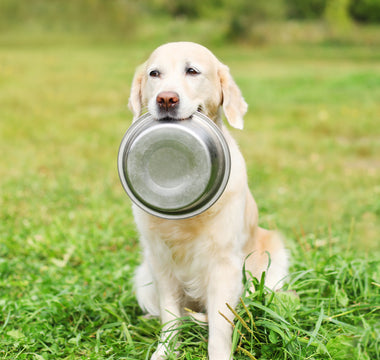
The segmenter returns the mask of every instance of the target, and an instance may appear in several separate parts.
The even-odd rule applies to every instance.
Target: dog
[[[216,203],[203,213],[187,219],[171,220],[156,217],[133,205],[133,213],[139,234],[143,252],[142,264],[137,268],[134,280],[137,300],[141,308],[148,314],[160,317],[163,326],[158,347],[152,356],[151,360],[166,359],[169,352],[169,342],[177,335],[178,319],[185,314],[185,307],[206,315],[209,329],[208,354],[210,360],[232,360],[232,326],[221,314],[232,322],[234,317],[225,304],[235,307],[243,291],[242,278],[243,264],[248,273],[260,279],[262,272],[266,272],[265,285],[275,290],[281,288],[288,269],[288,255],[280,235],[276,232],[265,230],[258,226],[258,212],[256,204],[248,188],[245,162],[235,141],[223,123],[222,110],[230,126],[239,129],[243,129],[243,117],[247,110],[247,105],[227,66],[223,64],[206,48],[198,44],[187,42],[177,42],[162,45],[156,49],[145,63],[138,68],[133,79],[129,101],[129,105],[135,120],[146,110],[156,119],[170,118],[187,119],[198,110],[214,121],[222,131],[229,147],[231,158],[231,173],[225,190]]]

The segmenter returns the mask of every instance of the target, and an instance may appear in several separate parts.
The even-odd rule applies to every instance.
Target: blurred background
[[[25,37],[36,36],[48,37],[59,34],[69,36],[75,34],[80,37],[91,37],[95,40],[105,39],[110,40],[136,41],[137,39],[164,40],[178,36],[201,39],[208,44],[219,45],[227,41],[238,41],[252,44],[285,43],[303,42],[308,43],[317,43],[329,41],[351,42],[370,44],[378,44],[379,40],[378,32],[373,28],[380,23],[380,0],[257,0],[253,1],[241,0],[196,0],[192,1],[180,0],[175,1],[165,0],[65,0],[40,0],[24,1],[0,0],[0,27],[2,39],[18,32],[24,33]]]

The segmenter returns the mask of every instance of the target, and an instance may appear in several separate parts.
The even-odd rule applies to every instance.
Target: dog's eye
[[[200,73],[200,72],[194,68],[190,67],[186,69],[186,74],[189,75],[193,76],[201,74]]]
[[[160,76],[160,72],[157,70],[152,70],[149,74],[149,76],[154,77],[158,77]]]

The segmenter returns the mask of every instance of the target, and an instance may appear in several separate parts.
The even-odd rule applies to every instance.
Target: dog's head
[[[138,68],[134,77],[129,102],[129,106],[134,115],[134,121],[141,115],[143,108],[147,108],[154,118],[160,119],[165,118],[184,119],[189,117],[198,110],[215,121],[218,119],[219,108],[222,107],[227,120],[233,127],[243,129],[243,117],[247,110],[247,105],[243,98],[239,89],[230,74],[228,67],[220,62],[209,50],[198,44],[186,42],[164,44],[156,49],[145,63]]]

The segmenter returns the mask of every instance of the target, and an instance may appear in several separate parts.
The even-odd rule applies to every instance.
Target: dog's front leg
[[[207,306],[209,329],[209,337],[208,352],[210,360],[227,360],[232,359],[231,349],[232,337],[232,327],[220,313],[227,317],[233,323],[234,316],[226,306],[226,302],[232,307],[236,306],[242,290],[241,279],[241,269],[236,264],[228,263],[228,259],[227,262],[222,263],[214,267],[210,275],[209,284]]]
[[[157,285],[160,304],[160,318],[163,325],[161,332],[159,344],[154,354],[152,355],[151,360],[157,360],[166,359],[170,351],[170,343],[176,335],[178,331],[178,319],[180,316],[180,304],[179,287],[176,280],[165,277],[166,278],[161,278]]]

